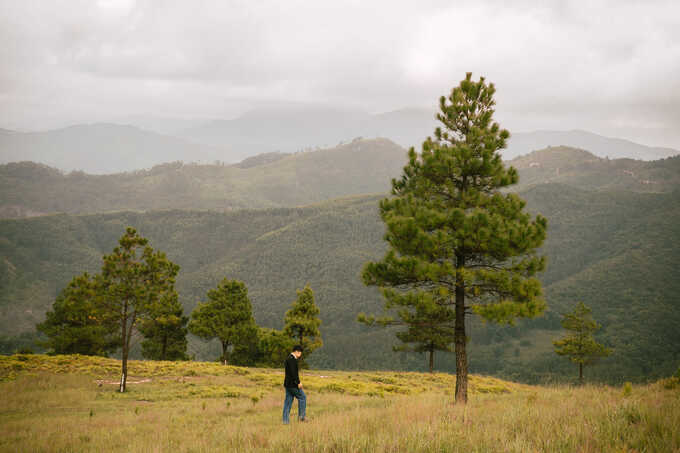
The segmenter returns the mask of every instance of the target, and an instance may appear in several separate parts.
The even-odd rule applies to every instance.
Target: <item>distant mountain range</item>
[[[80,170],[94,174],[104,174],[145,169],[163,163],[175,161],[206,163],[216,161],[235,163],[256,155],[275,152],[290,153],[333,147],[359,137],[370,138],[387,138],[405,148],[415,146],[417,150],[425,138],[432,135],[437,124],[433,111],[422,109],[406,109],[380,114],[369,114],[361,111],[288,106],[279,108],[255,110],[234,119],[205,121],[160,119],[133,117],[126,119],[136,125],[101,124],[78,125],[62,129],[40,132],[14,132],[0,129],[0,163],[31,161],[42,163],[65,171]],[[668,148],[651,147],[616,138],[605,137],[585,131],[539,131],[513,133],[506,149],[502,153],[506,160],[551,146],[566,146],[587,150],[599,157],[651,160],[678,155],[680,151]],[[143,128],[151,128],[157,132],[152,132]]]
[[[512,134],[511,138],[508,143],[508,148],[502,152],[505,159],[509,159],[551,146],[564,146],[586,150],[597,156],[602,158],[617,159],[624,158],[642,160],[655,160],[678,155],[680,151],[669,148],[655,147],[650,147],[622,139],[601,136],[587,131],[575,130],[571,131],[540,131]]]

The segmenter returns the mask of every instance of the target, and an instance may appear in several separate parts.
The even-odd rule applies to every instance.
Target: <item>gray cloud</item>
[[[226,117],[269,102],[329,103],[372,111],[384,111],[409,106],[434,106],[439,95],[445,94],[470,70],[497,85],[498,116],[504,126],[522,130],[580,128],[680,148],[680,133],[677,129],[680,109],[680,3],[673,1],[469,2],[319,1],[217,1],[83,0],[44,2],[0,0],[0,113],[0,127],[36,129],[136,114],[187,117]]]

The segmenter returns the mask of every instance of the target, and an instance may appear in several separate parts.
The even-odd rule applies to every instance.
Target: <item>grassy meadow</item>
[[[122,395],[116,391],[121,362],[111,359],[80,356],[13,355],[0,357],[0,451],[93,452],[206,452],[211,451],[270,452],[680,452],[680,383],[677,377],[642,386],[541,387],[518,384],[481,376],[470,376],[470,402],[464,407],[453,405],[454,375],[380,371],[366,372],[303,370],[302,379],[308,398],[308,423],[296,423],[296,403],[288,427],[281,424],[283,372],[276,369],[243,368],[203,362],[129,361],[128,391]]]

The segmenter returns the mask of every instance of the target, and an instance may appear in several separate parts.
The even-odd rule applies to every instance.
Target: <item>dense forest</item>
[[[58,215],[0,221],[0,330],[4,352],[32,341],[31,333],[59,292],[74,275],[101,267],[101,255],[111,249],[126,226],[134,226],[157,248],[182,267],[176,284],[185,313],[189,313],[213,286],[226,277],[246,282],[258,325],[281,328],[284,313],[296,296],[295,290],[310,283],[321,311],[324,346],[311,357],[311,366],[344,369],[426,369],[426,358],[420,354],[391,352],[396,340],[391,331],[370,329],[355,322],[359,311],[379,313],[382,305],[378,291],[364,286],[359,277],[363,264],[384,254],[383,229],[376,206],[383,195],[364,195],[332,200],[309,206],[226,211],[164,210],[83,215]],[[679,158],[648,162],[598,159],[587,153],[554,147],[513,161],[520,171],[520,194],[530,211],[547,216],[549,233],[542,251],[548,258],[548,268],[541,276],[549,308],[542,318],[520,322],[515,326],[494,326],[475,321],[470,328],[470,371],[530,382],[547,381],[573,376],[573,365],[554,354],[552,341],[561,335],[560,317],[581,301],[593,308],[593,317],[604,326],[596,338],[615,352],[589,371],[587,377],[612,382],[653,379],[674,372],[680,359],[680,300],[676,268],[680,263],[680,192],[677,188]],[[317,157],[315,178],[287,179],[299,183],[299,199],[309,196],[324,179],[343,182],[316,197],[329,198],[352,186],[341,168],[311,153],[269,160],[263,165],[248,166],[247,170],[266,169],[262,181],[269,181],[284,163]],[[363,168],[357,190],[365,192],[389,185],[385,161],[379,169]],[[197,359],[217,359],[220,345],[191,338],[189,350]],[[455,367],[451,354],[437,354],[435,369],[449,371]],[[357,143],[346,145],[347,162],[352,162],[352,149]],[[179,174],[193,167],[177,165]],[[196,209],[208,206],[186,201]],[[62,181],[75,176],[53,175]],[[283,185],[268,193],[284,192]],[[75,194],[70,205],[78,206]],[[277,202],[296,203],[293,198]],[[217,167],[195,167],[207,171]],[[96,209],[96,203],[82,210]]]

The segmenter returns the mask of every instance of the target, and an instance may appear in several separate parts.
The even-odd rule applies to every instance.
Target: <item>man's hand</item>
[[[303,387],[302,383],[299,383],[298,386],[299,389],[302,389]]]

